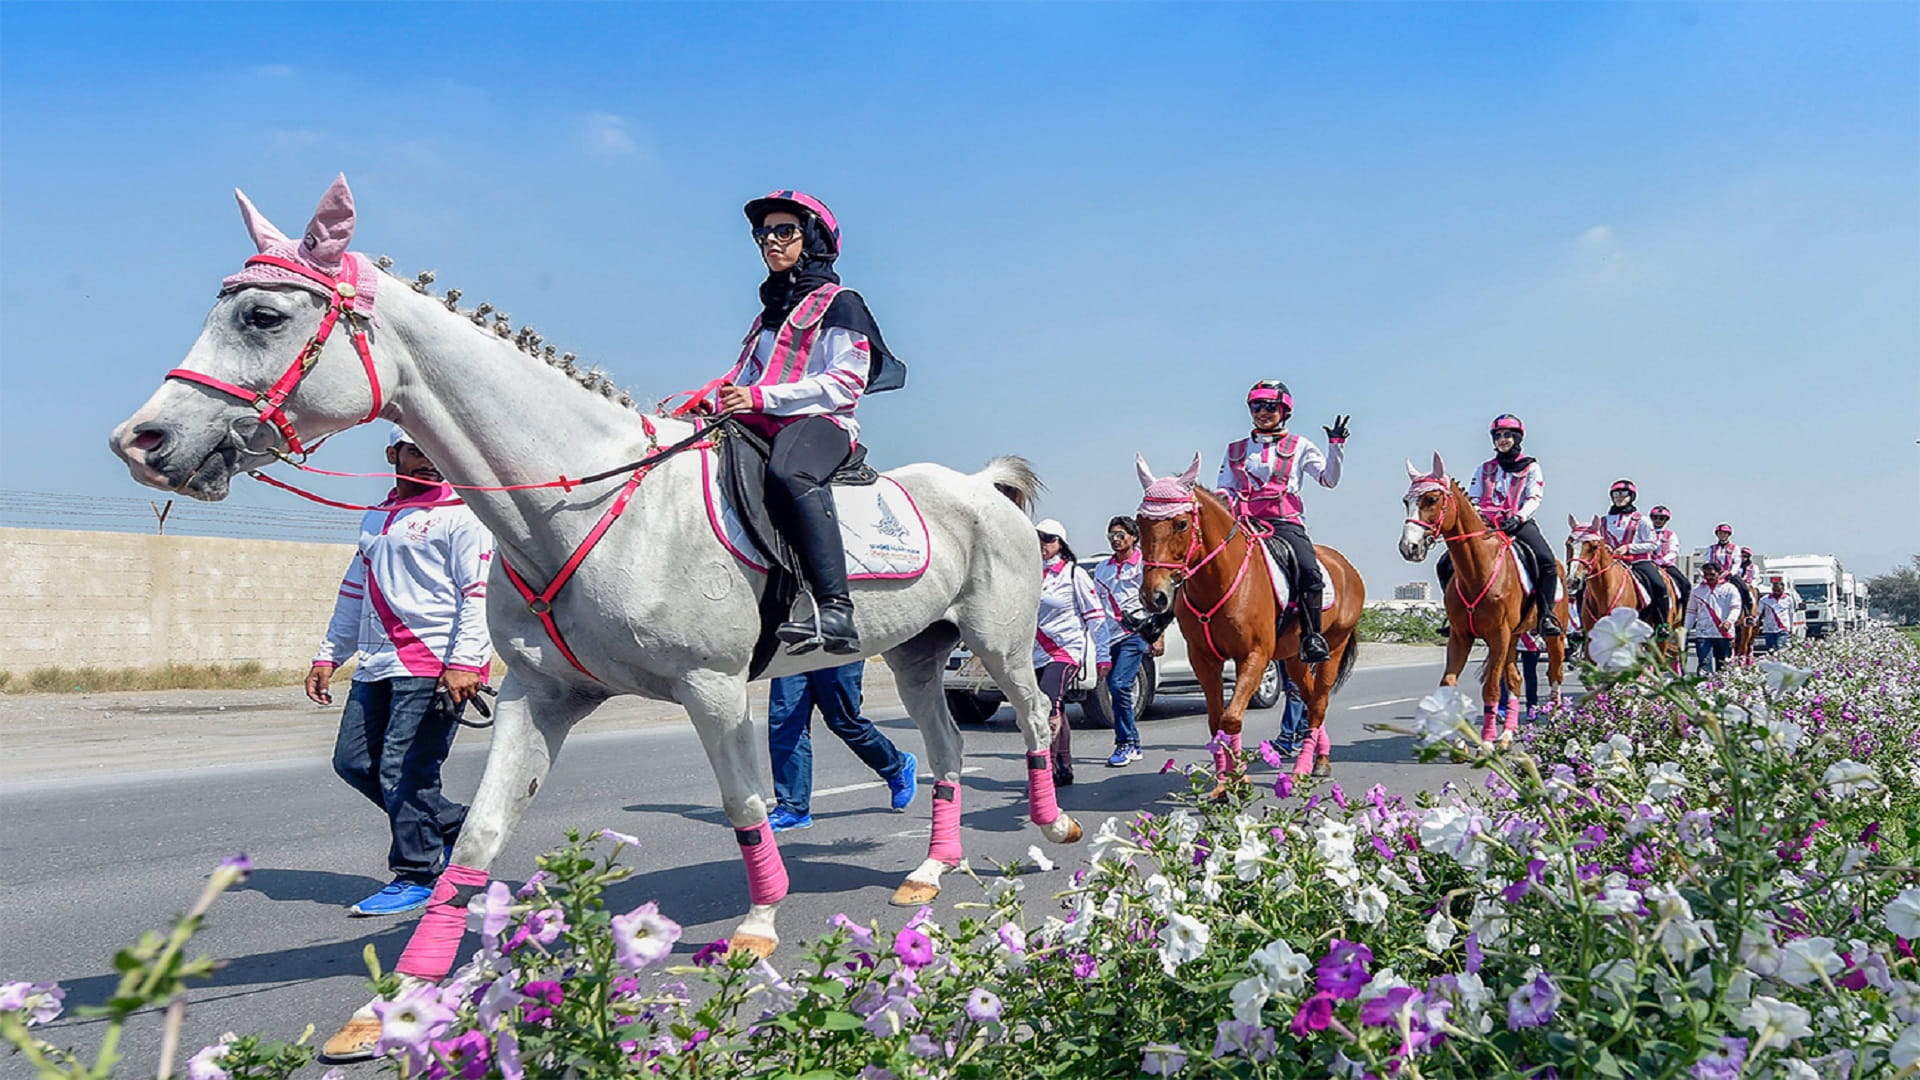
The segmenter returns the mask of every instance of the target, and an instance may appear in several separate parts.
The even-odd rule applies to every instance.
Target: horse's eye
[[[287,320],[287,315],[271,307],[261,305],[250,308],[246,313],[244,317],[246,324],[250,327],[258,329],[272,329],[278,327]]]
[[[1175,531],[1185,533],[1188,529],[1188,524],[1185,520],[1175,521],[1174,527]]]

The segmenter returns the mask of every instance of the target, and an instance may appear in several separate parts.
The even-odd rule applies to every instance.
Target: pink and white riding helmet
[[[1490,426],[1490,434],[1496,434],[1503,430],[1511,430],[1517,432],[1523,437],[1526,433],[1524,424],[1519,417],[1512,414],[1501,414],[1493,419]]]
[[[824,202],[806,193],[795,190],[786,189],[774,191],[745,203],[744,213],[754,227],[760,226],[768,214],[779,211],[786,211],[802,218],[815,217],[824,225],[832,241],[836,255],[841,249],[841,231],[836,218]]]
[[[1257,382],[1247,393],[1247,403],[1267,401],[1277,401],[1281,409],[1289,413],[1293,411],[1293,399],[1289,390],[1284,383],[1276,380],[1264,380]]]

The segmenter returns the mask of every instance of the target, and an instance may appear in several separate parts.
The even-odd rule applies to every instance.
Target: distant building
[[[1394,600],[1415,601],[1431,601],[1432,583],[1425,581],[1416,581],[1395,586],[1393,592]]]

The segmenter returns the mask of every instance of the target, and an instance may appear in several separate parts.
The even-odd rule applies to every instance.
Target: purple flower
[[[1528,860],[1524,877],[1502,891],[1503,899],[1510,904],[1516,902],[1528,895],[1534,886],[1541,883],[1541,873],[1545,867],[1545,861],[1537,858]]]
[[[1697,1080],[1739,1080],[1742,1073],[1749,1045],[1749,1039],[1734,1037],[1722,1037],[1721,1048],[1702,1057],[1691,1069],[1691,1075]]]
[[[1077,979],[1084,980],[1091,978],[1097,973],[1099,965],[1098,960],[1090,954],[1080,953],[1074,958],[1073,973]]]
[[[1508,999],[1508,1027],[1513,1031],[1545,1025],[1553,1019],[1560,993],[1545,973],[1540,973],[1529,983],[1522,984]]]
[[[504,1080],[524,1080],[525,1074],[520,1058],[518,1044],[512,1026],[508,1025],[499,1031],[495,1054],[495,1063]]]
[[[391,1001],[376,1001],[371,1008],[381,1022],[381,1031],[376,1050],[383,1056],[402,1054],[411,1063],[417,1064],[427,1059],[431,1042],[445,1034],[455,1020],[455,1014],[440,1002],[437,988],[425,987]]]
[[[254,867],[247,853],[241,852],[222,860],[217,869],[233,871],[236,881],[245,881]]]
[[[1141,1070],[1145,1074],[1159,1076],[1171,1076],[1181,1071],[1186,1064],[1187,1056],[1183,1049],[1177,1044],[1148,1044],[1144,1049]]]
[[[1174,771],[1175,767],[1175,759],[1170,757],[1166,761],[1159,771],[1160,774],[1165,774]]]
[[[1003,924],[997,931],[997,936],[1003,948],[1013,954],[1020,954],[1026,952],[1027,938],[1022,928],[1010,921]]]
[[[913,969],[923,968],[932,962],[934,956],[933,943],[927,935],[910,924],[902,929],[896,936],[893,947],[895,955],[903,965]]]
[[[551,946],[569,927],[560,908],[550,907],[529,914],[526,926],[529,938],[542,947]]]
[[[444,1060],[450,1074],[465,1080],[479,1080],[490,1071],[492,1044],[487,1032],[468,1030],[448,1040],[434,1042],[433,1049],[435,1055]]]
[[[983,987],[976,987],[970,993],[965,1006],[966,1015],[975,1022],[982,1023],[997,1021],[1000,1017],[1002,1009],[1002,1000]]]
[[[699,948],[692,956],[692,963],[697,967],[706,967],[720,960],[726,956],[730,947],[730,942],[726,939],[718,939]]]
[[[1259,754],[1261,758],[1268,766],[1276,769],[1281,767],[1283,763],[1282,757],[1270,741],[1262,741],[1259,745]]]
[[[535,894],[549,877],[548,873],[543,870],[536,870],[517,891],[516,895],[521,898],[527,898]]]
[[[220,1066],[229,1050],[228,1044],[222,1043],[204,1047],[187,1061],[187,1080],[228,1080],[230,1073]]]
[[[909,1038],[908,1045],[909,1052],[922,1059],[930,1059],[944,1055],[945,1051],[940,1045],[935,1043],[930,1036],[921,1032],[917,1032]]]
[[[641,844],[635,836],[610,829],[603,829],[596,835],[601,838],[613,843],[618,847],[623,846],[636,848]]]
[[[527,982],[521,989],[528,999],[542,1003],[550,1007],[556,1007],[564,1001],[564,989],[558,981],[544,980]]]
[[[1478,974],[1484,961],[1484,952],[1479,944],[1477,931],[1468,935],[1464,943],[1464,951],[1467,974]]]
[[[829,921],[832,926],[847,932],[852,943],[861,950],[872,950],[876,948],[874,932],[871,928],[855,922],[843,913],[836,913]]]
[[[26,1012],[26,1026],[32,1027],[49,1022],[61,1015],[66,991],[55,983],[32,983],[20,981],[0,984],[0,1012],[11,1013]]]
[[[1274,1053],[1277,1033],[1271,1028],[1230,1018],[1219,1022],[1212,1057],[1217,1058],[1238,1054],[1256,1062],[1263,1061]]]
[[[1394,987],[1382,994],[1367,1001],[1362,1005],[1360,1017],[1362,1023],[1369,1026],[1397,1026],[1402,1012],[1414,1009],[1418,1009],[1425,995],[1411,987]]]
[[[505,882],[494,879],[488,886],[485,892],[472,898],[468,904],[469,911],[480,916],[482,938],[490,949],[498,949],[501,934],[510,921],[511,893]]]
[[[1348,802],[1340,785],[1336,782],[1331,785],[1329,794],[1331,798],[1341,809],[1345,810],[1349,808]]]
[[[1370,980],[1367,966],[1373,959],[1371,950],[1363,944],[1336,938],[1316,966],[1316,989],[1342,1000],[1349,1000],[1357,997]]]
[[[1315,1032],[1324,1030],[1332,1023],[1334,996],[1323,992],[1312,995],[1304,1001],[1290,1023],[1290,1028],[1295,1036],[1304,1038]]]
[[[627,970],[638,971],[658,963],[670,953],[682,932],[680,925],[659,914],[656,903],[650,901],[624,915],[612,917],[611,925],[616,951],[615,960]]]
[[[1291,775],[1283,772],[1276,779],[1274,785],[1274,793],[1277,798],[1285,799],[1292,797],[1294,785]]]

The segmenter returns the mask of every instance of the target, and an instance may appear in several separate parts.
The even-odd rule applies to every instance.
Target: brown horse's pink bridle
[[[1613,566],[1618,566],[1623,571],[1622,578],[1610,592],[1606,610],[1610,611],[1618,607],[1625,606],[1638,608],[1638,604],[1622,604],[1621,592],[1627,593],[1626,599],[1635,599],[1632,583],[1633,572],[1627,564],[1614,556],[1610,546],[1604,537],[1589,530],[1575,533],[1570,539],[1582,543],[1594,543],[1614,559]],[[1597,566],[1597,558],[1591,559],[1569,555],[1570,562],[1583,568],[1589,581],[1598,577],[1602,573]]]
[[[305,448],[284,408],[288,399],[317,362],[335,327],[343,317],[347,320],[356,354],[361,358],[371,393],[372,405],[360,424],[374,422],[383,407],[382,389],[361,315],[352,308],[359,291],[357,258],[343,258],[341,276],[329,275],[294,260],[263,254],[248,258],[246,266],[267,265],[299,274],[327,288],[329,307],[316,330],[283,373],[265,392],[250,390],[200,372],[182,368],[169,369],[165,377],[196,383],[244,401],[256,410],[259,420],[276,428],[287,447],[285,453],[274,447],[272,453],[295,465],[301,464],[320,444]]]
[[[1203,550],[1200,507],[1196,499],[1186,511],[1191,538],[1188,550],[1180,561],[1143,561],[1144,568],[1173,570],[1172,586],[1180,592],[1181,601],[1201,623],[1206,644],[1215,656],[1226,657],[1213,642],[1211,634],[1211,621],[1233,597],[1245,579],[1254,559],[1255,553],[1250,542],[1246,555],[1228,587],[1218,601],[1205,611],[1200,610],[1181,586],[1197,572],[1224,552],[1229,544],[1240,534],[1244,522],[1235,514],[1233,527],[1219,545],[1207,552],[1196,562],[1193,557]]]
[[[1439,490],[1442,499],[1436,524],[1410,516],[1404,520],[1408,523],[1418,525],[1431,536],[1443,542],[1472,539],[1489,534],[1497,535],[1502,545],[1501,555],[1496,560],[1494,572],[1490,574],[1477,596],[1470,600],[1466,596],[1461,584],[1463,576],[1456,565],[1453,579],[1454,592],[1468,611],[1469,632],[1472,637],[1477,637],[1476,608],[1485,600],[1498,576],[1498,570],[1513,542],[1512,536],[1491,527],[1452,536],[1445,535],[1444,526],[1453,506],[1455,484],[1449,477],[1441,476],[1416,481],[1407,495],[1413,497],[1431,490]]]

